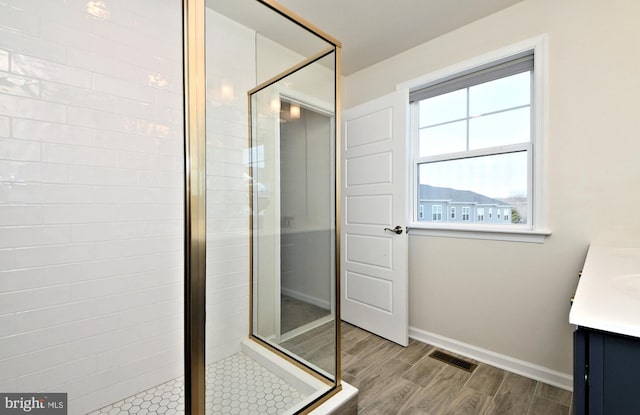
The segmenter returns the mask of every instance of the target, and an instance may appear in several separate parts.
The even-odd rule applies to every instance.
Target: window
[[[455,207],[451,207],[450,210],[450,217],[451,219],[455,219],[456,217],[456,209]]]
[[[469,221],[470,219],[470,207],[462,207],[462,220],[465,221]]]
[[[419,208],[419,213],[418,215],[419,219],[424,219],[424,205],[420,205]]]
[[[433,201],[486,206],[476,209],[474,221],[469,207],[462,207],[462,221],[465,227],[481,222],[503,227],[517,227],[532,230],[533,162],[535,109],[534,104],[534,50],[531,49],[442,78],[434,80],[411,90],[412,120],[415,175],[418,199],[425,204]],[[441,217],[433,213],[432,222],[441,221]],[[450,218],[455,219],[455,207],[450,210]],[[519,221],[510,220],[517,215]]]
[[[432,208],[432,219],[435,223],[436,222],[442,221],[442,205],[433,205]]]

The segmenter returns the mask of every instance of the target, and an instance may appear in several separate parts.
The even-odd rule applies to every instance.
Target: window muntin
[[[454,92],[458,94],[464,92],[464,99],[456,99],[456,109],[451,103],[448,107],[436,109],[441,96],[437,96],[418,101],[419,131],[418,153],[420,157],[433,156],[464,151],[529,142],[531,137],[531,104],[530,93],[523,96],[522,89],[531,90],[532,70]],[[507,81],[512,88],[506,89],[498,81]],[[471,94],[475,87],[481,88],[482,93]],[[491,94],[491,86],[498,87]],[[473,107],[477,108],[475,112],[470,111]],[[504,106],[508,104],[516,104],[509,107]],[[429,115],[433,111],[437,115]],[[481,110],[488,110],[485,112],[477,112]]]
[[[533,57],[530,53],[530,65],[516,73],[497,72],[497,78],[487,80],[487,73],[493,69],[482,69],[482,83],[468,84],[452,92],[449,85],[444,86],[445,94],[430,96],[429,87],[421,89],[417,96],[425,99],[413,99],[416,117],[416,167],[418,203],[428,203],[435,198],[452,212],[456,212],[451,204],[463,205],[461,218],[455,220],[455,213],[449,215],[449,222],[481,223],[487,225],[514,225],[532,227],[531,213],[533,130],[532,120],[533,112],[532,90],[533,86]],[[448,79],[445,84],[455,83],[456,79]],[[448,191],[450,198],[443,197],[442,193]],[[475,73],[471,72],[464,77],[475,77]],[[443,89],[436,83],[433,89]],[[429,218],[424,218],[420,221],[429,222]]]

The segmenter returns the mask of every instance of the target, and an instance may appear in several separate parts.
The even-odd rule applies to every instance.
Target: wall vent
[[[477,364],[475,364],[439,350],[436,350],[429,355],[429,356],[450,365],[466,371],[471,373],[477,368]]]

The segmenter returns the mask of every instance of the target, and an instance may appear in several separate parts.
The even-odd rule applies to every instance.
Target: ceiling
[[[348,75],[404,51],[515,4],[523,0],[349,0],[277,0],[284,6],[342,42],[342,75]]]

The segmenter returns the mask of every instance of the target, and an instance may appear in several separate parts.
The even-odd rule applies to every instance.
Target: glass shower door
[[[313,369],[328,380],[335,381],[336,377],[335,234],[335,60],[335,51],[329,50],[309,60],[277,80],[260,87],[250,94],[252,117],[251,155],[253,256],[252,277],[253,311],[253,335]]]

